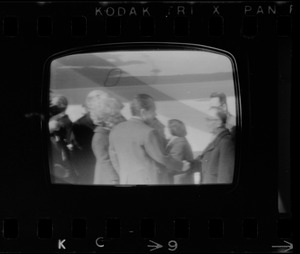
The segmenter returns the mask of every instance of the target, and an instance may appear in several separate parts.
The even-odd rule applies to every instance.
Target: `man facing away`
[[[154,101],[152,97],[146,94],[137,94],[130,105],[131,108],[132,118],[125,122],[119,124],[113,128],[110,134],[109,139],[110,148],[109,149],[110,158],[114,167],[118,173],[120,178],[120,184],[140,184],[144,185],[153,184],[169,184],[167,174],[173,172],[180,172],[185,171],[189,168],[190,164],[185,161],[183,162],[175,159],[168,155],[157,130],[151,127],[151,123],[156,116],[156,109]]]

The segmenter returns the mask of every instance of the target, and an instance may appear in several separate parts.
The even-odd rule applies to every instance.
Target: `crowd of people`
[[[95,90],[88,94],[84,104],[85,114],[75,122],[71,121],[66,113],[68,102],[67,98],[61,95],[51,95],[49,115],[50,149],[50,166],[52,181],[57,183],[113,185],[124,184],[134,185],[177,184],[195,184],[194,173],[200,173],[200,184],[231,183],[233,179],[235,155],[235,117],[229,113],[225,93],[212,93],[210,99],[210,106],[206,119],[208,127],[214,138],[212,140],[200,155],[194,158],[194,154],[187,138],[187,131],[184,123],[179,119],[170,119],[167,126],[172,137],[167,139],[165,135],[165,126],[157,119],[155,101],[149,94],[136,94],[130,103],[131,118],[125,119],[121,112],[124,106],[118,99],[100,90]]]

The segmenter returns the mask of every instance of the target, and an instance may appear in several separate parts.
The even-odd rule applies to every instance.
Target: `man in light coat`
[[[146,94],[137,94],[131,103],[131,108],[132,118],[115,126],[112,130],[109,137],[109,142],[110,146],[109,151],[110,158],[114,167],[119,174],[120,184],[139,184],[143,185],[154,184],[169,184],[167,174],[173,172],[179,172],[187,170],[190,166],[188,162],[183,162],[175,159],[168,155],[159,135],[158,131],[151,127],[151,122],[156,118],[156,109],[154,101],[152,97]]]

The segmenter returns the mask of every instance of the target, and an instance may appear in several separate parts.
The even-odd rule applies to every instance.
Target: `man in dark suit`
[[[201,184],[210,184],[223,183],[225,184],[232,183],[233,179],[234,170],[235,154],[235,149],[233,141],[229,130],[225,127],[226,125],[227,115],[221,108],[213,107],[209,109],[209,114],[207,118],[208,127],[210,128],[211,132],[214,136],[213,140],[206,148],[203,152],[197,159],[197,160],[201,161]]]
[[[51,156],[53,165],[51,170],[52,180],[56,183],[75,183],[76,174],[73,167],[71,159],[70,154],[72,147],[72,123],[68,116],[66,112],[68,105],[68,101],[66,97],[62,95],[55,94],[51,94],[50,102],[49,115],[50,117],[49,122],[49,126],[51,146]]]
[[[93,184],[94,178],[94,171],[95,167],[96,159],[92,150],[92,139],[94,134],[94,130],[96,126],[94,125],[89,113],[88,112],[72,124],[74,125],[72,129],[74,136],[74,148],[72,152],[72,160],[76,169],[78,173],[77,182],[79,184]]]
[[[132,118],[115,126],[112,130],[109,137],[109,142],[110,146],[109,150],[110,158],[114,167],[118,173],[120,178],[120,184],[171,184],[168,181],[168,173],[175,172],[179,172],[187,170],[189,166],[188,162],[183,162],[175,159],[168,155],[157,130],[151,127],[150,126],[156,115],[156,109],[154,101],[152,97],[146,94],[137,94],[131,103],[131,108]]]
[[[232,139],[235,143],[236,129],[236,117],[230,113],[228,109],[227,98],[225,94],[221,92],[213,92],[210,96],[210,100],[209,102],[210,108],[216,107],[221,109],[225,112],[227,116],[226,125],[225,127],[230,131],[232,138]]]

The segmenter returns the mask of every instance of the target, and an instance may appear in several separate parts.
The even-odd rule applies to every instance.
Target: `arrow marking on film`
[[[286,252],[292,249],[293,249],[293,244],[287,241],[283,241],[289,245],[275,245],[271,247],[276,248],[288,248],[282,252]]]
[[[154,251],[155,250],[164,247],[162,245],[150,240],[149,239],[150,242],[154,244],[155,245],[148,245],[146,246],[153,249],[150,249],[150,251]]]

